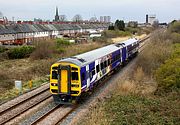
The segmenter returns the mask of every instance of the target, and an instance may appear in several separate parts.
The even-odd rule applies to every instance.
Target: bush
[[[127,27],[126,26],[125,31],[127,31],[133,34],[140,32],[140,29],[137,28]]]
[[[8,54],[7,52],[2,52],[4,53],[0,53],[0,61],[2,61],[8,59],[9,59]]]
[[[71,44],[68,40],[62,39],[58,39],[60,38],[56,39],[56,47],[58,48],[64,46],[70,45]]]
[[[174,47],[173,52],[170,59],[169,59],[157,69],[155,75],[160,87],[170,88],[171,87],[176,87],[180,88],[180,44],[175,44]]]
[[[1,69],[0,74],[0,82],[1,88],[5,88],[10,89],[14,86],[11,85],[13,84],[13,80],[10,79],[10,77],[9,72],[3,71]]]
[[[37,61],[40,63],[38,63],[32,67],[30,67],[25,71],[26,73],[26,79],[24,80],[28,80],[29,78],[27,77],[31,77],[31,78],[35,77],[39,77],[49,74],[50,69],[51,65],[56,61],[53,59],[47,59],[49,60],[45,59],[47,60],[41,60]]]
[[[23,47],[18,47],[10,49],[8,52],[8,57],[11,59],[19,59],[29,57],[32,52],[33,52],[35,48],[31,46],[21,46]]]
[[[169,59],[169,60],[164,63],[166,64],[161,65],[156,72],[156,80],[157,80],[159,84],[157,84],[161,87],[169,88],[170,87],[174,87],[172,86],[180,88],[180,58],[176,58],[174,59]]]
[[[174,43],[180,43],[180,34],[178,33],[173,33],[171,34],[171,38],[173,42]]]
[[[106,32],[105,30],[102,34],[102,36],[109,38],[122,37],[126,36],[130,36],[131,34],[131,33],[126,31],[112,30],[107,30]]]
[[[138,57],[140,58],[138,62],[138,66],[142,67],[143,71],[148,75],[153,75],[155,70],[171,56],[172,48],[172,42],[168,40],[165,37],[164,39],[164,35],[160,35],[162,34],[157,32],[158,34],[158,36],[155,34],[152,36],[149,42],[149,45],[146,47],[150,49],[145,49],[141,55]]]
[[[0,53],[6,52],[4,51],[6,50],[5,47],[1,46],[0,46]]]
[[[103,37],[93,37],[92,41],[93,39],[93,42],[106,43],[108,42],[108,39],[107,38],[102,36]]]
[[[180,22],[176,22],[172,23],[168,29],[170,32],[180,33]]]
[[[36,45],[35,49],[36,48],[34,52],[30,55],[30,58],[33,60],[41,59],[45,59],[51,57],[54,51],[54,47],[55,49],[53,42],[47,41],[42,41],[44,42],[40,42]]]

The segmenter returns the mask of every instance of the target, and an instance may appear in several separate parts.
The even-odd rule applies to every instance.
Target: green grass
[[[22,92],[21,94],[25,93],[30,90],[34,88],[36,88],[40,86],[44,83],[48,83],[49,79],[47,75],[46,77],[37,78],[33,80],[32,81],[32,88],[30,88],[29,83],[29,81],[28,81],[24,83],[23,84],[22,88]],[[19,94],[20,96],[20,91],[18,90],[14,87],[13,88],[8,90],[3,93],[0,93],[0,103],[6,101],[7,101],[13,98],[18,96]]]
[[[170,95],[164,98],[165,97],[156,98],[158,97],[150,98],[146,98],[148,97],[129,95],[125,96],[117,95],[110,99],[104,104],[105,108],[105,111],[107,115],[106,117],[110,118],[111,119],[110,124],[140,124],[138,123],[145,124],[180,124],[180,115],[178,115],[178,113],[180,110],[180,103],[177,102],[179,96],[178,95],[175,95],[177,100],[175,100],[175,101],[171,99],[172,93],[170,93]],[[178,94],[180,92],[179,90]]]
[[[165,95],[167,96],[161,96],[157,95],[152,97],[148,97],[139,95],[130,95],[132,94],[126,95],[120,95],[116,94],[114,95],[110,98],[103,102],[100,102],[97,106],[92,108],[90,114],[84,119],[83,124],[88,125],[90,121],[92,125],[98,124],[119,125],[136,125],[141,124],[148,125],[152,124],[159,125],[165,125],[163,124],[172,125],[179,125],[180,123],[180,97],[179,99],[180,90],[175,90]]]

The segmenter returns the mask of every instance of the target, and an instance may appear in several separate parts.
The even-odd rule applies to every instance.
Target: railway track
[[[56,125],[60,123],[72,112],[78,107],[76,106],[72,106],[60,105],[56,105],[56,106],[46,113],[30,124],[33,125],[45,125],[43,124],[50,125]]]
[[[0,109],[0,124],[4,124],[15,118],[28,110],[36,105],[37,105],[47,99],[51,97],[51,95],[49,91],[49,87],[45,87],[45,88],[32,95],[25,98],[24,98],[18,102],[15,103],[6,107],[1,106]]]

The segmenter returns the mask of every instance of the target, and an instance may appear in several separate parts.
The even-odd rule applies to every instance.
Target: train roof
[[[133,39],[129,39],[121,43],[125,44],[123,45],[125,46],[129,46],[127,45],[134,44],[132,43],[139,41],[135,38],[131,38]]]
[[[67,58],[60,60],[58,61],[61,62],[70,62],[75,64],[79,66],[82,66],[91,62],[95,61],[97,59],[107,55],[119,49],[119,47],[117,47],[113,44],[100,48],[96,49],[82,54]]]
[[[59,60],[58,62],[70,62],[79,66],[82,66],[90,63],[96,60],[97,59],[98,59],[111,53],[123,47],[124,46],[119,45],[121,46],[117,46],[116,44],[112,44],[101,48],[96,49],[82,54],[67,58]],[[125,46],[127,46],[137,41],[136,39],[130,39],[128,40],[123,42]]]

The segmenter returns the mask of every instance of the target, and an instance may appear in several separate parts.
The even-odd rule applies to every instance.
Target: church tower
[[[57,23],[59,20],[58,7],[56,7],[56,11],[55,20]]]

